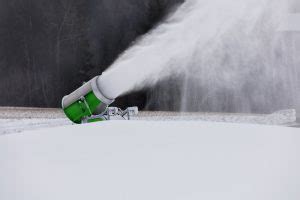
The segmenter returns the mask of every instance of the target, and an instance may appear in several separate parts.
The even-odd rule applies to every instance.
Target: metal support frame
[[[128,120],[130,120],[132,116],[134,116],[138,114],[138,107],[130,107],[125,110],[115,107],[108,107],[104,113],[97,115],[92,115],[89,117],[84,118],[82,121],[82,123],[89,123],[89,121],[97,120],[102,121],[112,120],[112,117],[119,117],[119,119]]]

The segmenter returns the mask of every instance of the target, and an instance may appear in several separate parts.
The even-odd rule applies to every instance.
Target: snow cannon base
[[[125,110],[115,107],[108,107],[104,113],[97,115],[92,115],[83,119],[81,123],[89,123],[102,121],[113,120],[130,120],[132,116],[134,116],[138,114],[138,107],[130,107]]]

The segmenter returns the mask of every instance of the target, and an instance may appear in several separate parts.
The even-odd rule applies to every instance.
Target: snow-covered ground
[[[300,126],[296,121],[296,114],[295,110],[284,110],[270,114],[265,115],[259,114],[245,114],[223,113],[188,113],[166,112],[140,112],[138,116],[131,118],[134,120],[159,121],[197,121],[220,122],[238,123],[271,125],[292,126]],[[25,108],[14,108],[0,107],[0,135],[4,134],[21,132],[27,130],[32,130],[51,127],[56,127],[64,125],[71,125],[72,123],[68,120],[60,109]]]
[[[101,199],[110,200],[149,200],[197,200],[201,199],[212,200],[284,200],[300,200],[300,129],[274,126],[205,122],[197,121],[112,121],[82,125],[66,126],[0,136],[0,200],[97,200]]]

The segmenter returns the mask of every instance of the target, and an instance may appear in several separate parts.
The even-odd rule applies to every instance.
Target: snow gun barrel
[[[97,114],[105,112],[107,108],[114,100],[106,97],[102,91],[104,85],[99,85],[98,80],[100,76],[97,76],[70,94],[66,96],[62,99],[62,107],[66,116],[74,123],[79,124],[84,120],[94,114]]]

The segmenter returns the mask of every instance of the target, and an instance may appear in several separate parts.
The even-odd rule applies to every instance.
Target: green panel
[[[87,104],[88,104],[88,108],[86,105],[84,101],[80,100],[80,99],[75,102],[63,110],[68,118],[75,123],[80,124],[83,118],[91,116],[96,109],[101,103],[101,101],[95,96],[93,92],[91,92],[84,96]]]
[[[90,119],[89,118],[88,123],[100,122],[105,120],[100,118],[96,118],[94,119]]]

